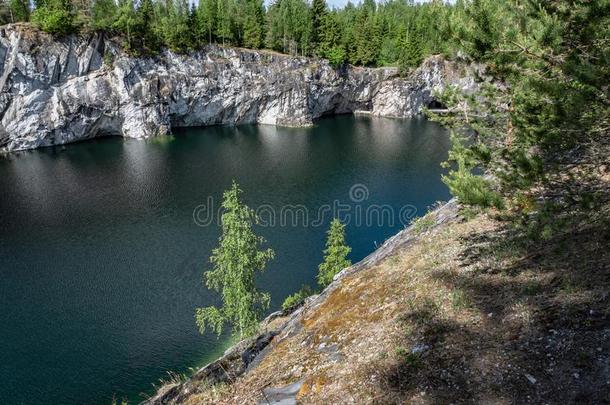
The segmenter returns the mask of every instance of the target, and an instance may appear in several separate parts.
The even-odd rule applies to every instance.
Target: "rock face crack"
[[[0,119],[1,149],[5,151],[28,149],[77,141],[111,133],[133,138],[145,138],[168,134],[172,126],[199,126],[225,124],[257,123],[288,126],[307,126],[322,115],[349,113],[362,109],[375,116],[412,117],[433,101],[433,93],[449,85],[475,89],[475,66],[459,67],[437,55],[428,59],[407,78],[398,78],[396,69],[382,68],[375,69],[346,67],[336,70],[326,62],[256,51],[209,46],[187,56],[164,51],[156,57],[134,58],[122,51],[120,45],[99,35],[69,37],[59,40],[26,26],[8,25],[0,37],[1,61],[0,91],[2,104]],[[103,125],[98,123],[101,110],[108,116]],[[103,55],[114,55],[111,63]],[[40,94],[52,95],[41,100]]]

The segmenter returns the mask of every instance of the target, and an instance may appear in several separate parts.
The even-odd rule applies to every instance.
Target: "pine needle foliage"
[[[327,232],[327,237],[326,246],[324,252],[324,261],[319,266],[319,272],[317,277],[319,286],[323,288],[332,282],[334,276],[342,270],[351,265],[351,261],[346,258],[352,249],[346,244],[345,235],[345,226],[338,218],[332,220],[329,230]]]
[[[459,89],[448,89],[441,96],[442,102],[449,107],[449,113],[434,117],[452,129],[453,145],[447,165],[451,170],[444,179],[455,196],[468,205],[507,207],[507,218],[533,236],[547,238],[564,227],[570,218],[586,217],[607,200],[607,191],[595,171],[607,161],[608,135],[610,128],[610,99],[607,85],[610,81],[609,52],[610,1],[562,0],[519,0],[511,2],[478,0],[471,3],[458,3],[462,17],[452,23],[457,45],[471,61],[484,62],[487,69],[481,79],[481,88],[476,95],[463,94]]]

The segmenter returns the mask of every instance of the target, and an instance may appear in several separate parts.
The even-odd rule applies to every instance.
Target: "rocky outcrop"
[[[430,58],[407,79],[399,78],[395,68],[372,69],[348,67],[336,71],[325,61],[294,57],[268,52],[210,46],[186,56],[165,51],[155,57],[135,58],[126,54],[116,42],[99,34],[55,39],[26,25],[10,25],[0,28],[0,149],[8,151],[69,143],[98,136],[115,135],[133,138],[145,138],[167,134],[174,127],[253,123],[293,126],[307,126],[322,115],[363,111],[380,116],[411,117],[433,100],[433,92],[450,83],[464,88],[474,86],[473,76],[465,68],[462,73],[454,64],[437,57]]]
[[[422,235],[414,226],[410,226],[391,237],[372,253],[359,262],[346,268],[334,276],[333,281],[319,294],[308,297],[303,304],[292,310],[274,312],[261,322],[261,326],[265,331],[258,336],[242,341],[228,349],[222,357],[198,370],[189,378],[182,382],[170,383],[160,388],[157,393],[145,401],[140,405],[176,405],[184,403],[201,403],[193,398],[215,384],[222,383],[233,384],[239,378],[256,372],[261,363],[273,352],[282,341],[292,338],[303,332],[304,325],[313,313],[329,302],[331,296],[343,287],[346,279],[354,274],[372,269],[390,257],[418,242]],[[264,400],[256,403],[263,404],[295,404],[297,394],[304,381],[299,378],[298,382],[278,387],[268,386],[261,390]],[[454,199],[432,211],[429,218],[431,222],[426,233],[459,220],[458,202]],[[315,342],[316,350],[324,354],[330,362],[344,362],[345,358],[335,343],[328,344],[309,337],[304,340],[299,338],[299,346]],[[430,349],[429,345],[421,344],[412,348],[412,353],[418,355]],[[294,357],[295,362],[302,360],[289,350],[284,354],[289,358]],[[329,317],[342,317],[341,312],[328,314]],[[278,365],[277,373],[286,372]],[[253,398],[259,393],[253,392]],[[276,322],[271,328],[271,322]]]

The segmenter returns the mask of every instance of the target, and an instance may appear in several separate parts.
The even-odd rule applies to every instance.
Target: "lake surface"
[[[317,266],[321,262],[325,232],[333,212],[348,222],[346,239],[353,249],[350,258],[355,263],[396,232],[416,213],[421,216],[433,202],[450,198],[447,188],[442,184],[440,162],[447,158],[449,135],[436,124],[423,120],[397,120],[344,116],[321,120],[313,129],[291,129],[262,126],[218,127],[176,130],[174,137],[149,142],[108,138],[59,147],[12,154],[0,159],[0,404],[108,404],[113,396],[136,400],[171,369],[180,373],[213,359],[227,347],[227,336],[199,335],[194,322],[194,308],[218,303],[217,296],[206,290],[201,282],[210,252],[220,235],[211,213],[218,209],[222,193],[235,178],[244,190],[244,201],[259,211],[264,223],[257,228],[277,254],[257,283],[272,296],[271,310],[278,309],[284,298],[305,283],[314,285]]]

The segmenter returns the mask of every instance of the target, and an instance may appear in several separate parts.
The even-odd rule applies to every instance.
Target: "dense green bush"
[[[448,175],[443,176],[443,180],[447,185],[453,195],[457,197],[460,202],[464,204],[485,207],[490,207],[503,208],[503,203],[501,197],[498,193],[493,190],[489,181],[462,168],[457,170],[451,171]]]
[[[61,35],[69,34],[75,30],[74,23],[74,15],[72,10],[71,3],[67,0],[46,0],[43,4],[37,7],[33,12],[31,16],[31,21],[43,30],[52,34]]]
[[[307,298],[315,294],[315,292],[310,286],[304,285],[299,291],[293,294],[288,296],[284,301],[281,308],[285,311],[288,311],[296,308],[302,304],[305,300]]]
[[[337,68],[343,65],[346,59],[346,50],[341,47],[332,47],[323,54],[323,55],[329,62],[333,67]]]

